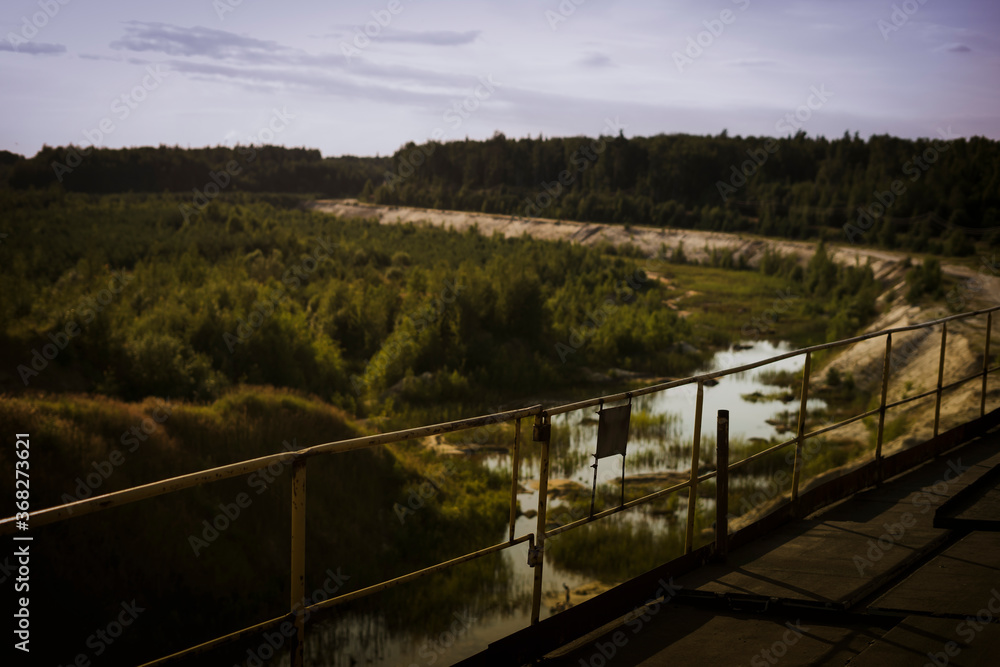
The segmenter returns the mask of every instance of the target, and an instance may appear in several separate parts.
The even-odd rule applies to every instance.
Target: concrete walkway
[[[705,566],[675,581],[682,588],[668,601],[653,603],[547,656],[542,664],[557,665],[784,665],[1000,665],[1000,532],[969,529],[990,517],[1000,520],[1000,498],[993,475],[984,476],[1000,463],[1000,432],[994,431],[918,468],[785,527],[730,554],[726,563]],[[938,507],[962,492],[951,515],[971,522],[948,528],[934,527]]]

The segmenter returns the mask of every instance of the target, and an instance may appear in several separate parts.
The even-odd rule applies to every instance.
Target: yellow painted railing
[[[724,498],[728,475],[740,466],[789,446],[796,448],[790,495],[794,507],[798,499],[803,465],[802,445],[805,441],[867,417],[878,415],[874,459],[880,471],[887,410],[935,395],[934,436],[939,432],[942,393],[977,378],[981,381],[980,417],[985,414],[988,376],[1000,367],[989,367],[992,316],[1000,306],[903,327],[880,331],[785,353],[754,363],[553,407],[535,406],[444,423],[327,443],[200,471],[29,513],[32,526],[50,524],[192,487],[250,474],[275,463],[292,465],[290,612],[146,664],[161,665],[211,650],[229,642],[291,622],[296,627],[291,647],[292,667],[304,666],[305,618],[314,612],[336,606],[474,559],[528,543],[528,566],[535,568],[531,613],[532,624],[539,620],[544,570],[545,539],[688,488],[688,499],[685,529],[685,552],[692,552],[698,485],[718,476]],[[313,457],[331,455],[424,437],[473,429],[509,422],[516,424],[513,447],[508,540],[402,576],[306,606],[305,595],[306,490],[308,461]],[[546,513],[552,416],[696,384],[694,434],[689,478],[685,481],[546,531]],[[798,356],[804,356],[797,428],[793,438],[735,462],[729,462],[728,436],[728,414],[719,414],[719,470],[698,475],[704,393],[706,382]],[[835,423],[806,432],[812,354],[880,337],[885,339],[879,406]],[[940,325],[942,331],[936,388],[887,404],[892,364],[892,336]],[[982,369],[959,380],[944,384],[948,323],[983,316],[987,318]],[[515,537],[519,467],[524,448],[521,421],[533,417],[532,440],[540,446],[539,497],[535,532]],[[717,504],[717,549],[724,553],[728,535],[725,501]],[[15,518],[0,519],[0,535],[14,532]]]

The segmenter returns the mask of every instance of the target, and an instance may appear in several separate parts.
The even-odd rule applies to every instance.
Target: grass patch
[[[638,410],[631,413],[629,428],[629,437],[650,440],[665,440],[677,433],[681,420],[680,414],[672,413],[666,413],[654,414],[647,410]]]
[[[812,344],[821,340],[825,336],[826,323],[804,311],[805,299],[796,298],[796,286],[784,278],[765,275],[759,271],[740,271],[702,266],[670,264],[663,272],[665,277],[674,283],[666,292],[667,299],[680,299],[679,306],[690,313],[687,319],[696,331],[704,331],[713,344],[722,345],[749,337],[745,330],[754,329],[761,338],[784,339],[797,346]],[[766,332],[755,328],[754,317],[763,318],[765,313],[775,309],[775,301],[790,304],[779,313],[776,320]],[[784,302],[779,300],[779,296],[789,294],[790,289],[792,295]],[[686,296],[689,289],[699,293]]]

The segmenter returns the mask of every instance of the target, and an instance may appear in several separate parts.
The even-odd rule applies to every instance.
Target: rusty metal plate
[[[604,409],[599,412],[599,421],[596,457],[599,459],[618,454],[625,456],[630,422],[631,404],[619,407]]]

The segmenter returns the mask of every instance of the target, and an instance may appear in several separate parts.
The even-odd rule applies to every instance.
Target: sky
[[[257,143],[318,148],[324,156],[391,154],[407,142],[488,138],[498,131],[510,138],[615,134],[642,136],[673,133],[784,136],[800,131],[836,139],[846,132],[911,137],[1000,136],[1000,3],[996,0],[656,0],[359,0],[354,2],[237,0],[5,0],[0,11],[0,88],[4,102],[0,147],[30,157],[44,145],[119,147],[162,144],[194,147]]]

